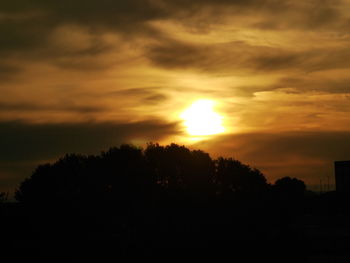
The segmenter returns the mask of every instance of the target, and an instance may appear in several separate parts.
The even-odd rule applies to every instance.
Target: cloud
[[[262,30],[314,30],[318,31],[331,30],[329,31],[340,30],[345,32],[349,23],[347,14],[343,11],[347,8],[347,2],[342,0],[308,0],[304,1],[280,0],[248,0],[244,1],[238,0],[196,0],[192,1],[176,0],[165,1],[172,10],[176,10],[175,16],[181,16],[180,22],[193,27],[210,27],[214,22],[221,23],[238,23],[242,17],[240,27]]]
[[[0,112],[3,111],[58,111],[68,111],[82,113],[101,112],[107,110],[107,108],[99,106],[83,105],[78,105],[73,103],[69,105],[57,104],[46,104],[39,105],[41,104],[25,103],[18,103],[0,102]]]
[[[34,124],[15,121],[11,122],[0,122],[0,148],[2,149],[0,155],[0,172],[2,184],[0,184],[0,189],[13,190],[19,182],[31,174],[27,174],[34,169],[36,165],[55,159],[67,153],[96,154],[113,146],[117,146],[122,143],[130,143],[132,142],[143,143],[151,141],[159,141],[169,136],[180,133],[176,123],[168,123],[158,120],[147,120],[147,121],[131,123],[69,123],[47,124]]]
[[[338,69],[350,69],[350,60],[344,59],[346,57],[350,57],[350,53],[349,49],[341,47],[336,48],[332,47],[318,48],[311,47],[304,50],[297,50],[285,48],[257,45],[252,45],[242,41],[237,41],[224,43],[204,44],[193,44],[171,39],[167,39],[148,47],[147,55],[151,62],[158,66],[170,69],[191,69],[208,73],[239,72],[244,72],[248,73],[257,72],[271,73],[289,71],[308,73],[318,71]]]
[[[1,39],[0,48],[6,50],[27,47],[39,46],[45,44],[45,40],[53,29],[68,24],[84,26],[95,32],[109,31],[123,33],[129,36],[133,34],[155,36],[158,32],[149,25],[149,21],[162,20],[173,20],[186,23],[187,20],[193,21],[193,17],[199,17],[198,25],[193,23],[193,27],[200,26],[207,21],[218,21],[216,17],[231,17],[240,15],[262,17],[262,21],[254,25],[263,28],[277,28],[282,22],[290,27],[301,26],[314,28],[321,27],[340,19],[348,21],[339,14],[343,2],[339,0],[308,0],[301,3],[289,0],[196,0],[192,1],[176,0],[131,0],[127,1],[95,0],[77,0],[73,2],[68,0],[56,1],[49,1],[33,0],[29,2],[25,0],[14,0],[3,4],[0,15],[1,22],[0,34],[8,36]],[[202,12],[209,9],[213,12]]]
[[[59,2],[49,1],[34,0],[30,2],[23,0],[15,0],[2,5],[2,12],[12,14],[20,14],[38,11],[44,15],[48,15],[47,19],[53,23],[60,21],[98,26],[101,25],[113,28],[118,28],[122,30],[126,30],[125,26],[130,25],[134,25],[138,23],[163,16],[164,12],[156,5],[152,4],[153,1],[143,0],[118,1],[104,0],[100,1],[94,0],[83,1],[79,0],[73,2],[68,0],[63,0]]]
[[[268,6],[267,11],[274,12],[273,16],[266,15],[262,17],[260,21],[250,25],[251,27],[263,30],[286,30],[290,29],[307,30],[331,30],[337,28],[339,29],[347,23],[346,18],[342,16],[341,9],[336,7],[340,7],[343,1],[331,1],[327,0],[323,1],[316,1],[311,0],[302,2],[290,1],[280,1],[285,4],[280,6],[279,10],[275,10],[272,6]]]
[[[206,46],[202,46],[189,44],[174,40],[169,39],[169,40],[150,46],[146,54],[154,64],[167,68],[187,68],[192,67],[197,68],[199,67],[205,69],[207,61],[210,55],[206,55]]]
[[[2,81],[11,80],[16,74],[20,72],[20,68],[17,66],[12,65],[11,63],[1,62],[0,63],[0,80]]]
[[[145,103],[153,103],[151,104],[157,103],[164,102],[168,97],[162,94],[156,94],[158,95],[154,95],[146,97],[144,100]]]
[[[34,0],[30,2],[23,0],[15,0],[7,3],[2,3],[0,18],[0,35],[5,36],[1,38],[0,45],[0,52],[10,52],[16,50],[23,50],[45,48],[50,35],[58,28],[62,26],[71,25],[82,26],[89,29],[91,34],[99,34],[107,31],[112,32],[126,33],[137,32],[142,35],[152,30],[145,23],[150,20],[163,17],[165,12],[149,1],[145,0],[113,1],[106,0],[100,1],[93,0],[85,1],[73,1],[64,0],[59,2]]]
[[[156,40],[157,44],[148,46],[145,50],[141,50],[154,64],[171,69],[175,68],[196,69],[204,71],[240,71],[246,69],[261,71],[273,71],[298,67],[302,70],[321,70],[326,67],[349,67],[349,62],[343,60],[343,56],[349,56],[347,49],[332,52],[332,50],[319,50],[313,54],[308,51],[292,51],[281,48],[268,48],[257,45],[253,46],[237,42],[225,43],[221,45],[194,45],[171,38],[172,32],[162,32],[152,25],[153,21],[171,21],[175,23],[184,23],[187,29],[210,27],[214,24],[230,23],[240,28],[266,30],[285,30],[297,28],[303,30],[332,27],[331,31],[344,31],[350,20],[341,13],[343,1],[337,0],[309,0],[301,2],[286,0],[206,0],[202,1],[166,0],[141,0],[119,1],[104,0],[72,1],[64,0],[59,2],[35,0],[29,2],[24,0],[16,0],[3,4],[0,14],[0,36],[7,36],[0,38],[0,53],[2,57],[17,58],[34,61],[38,60],[53,64],[59,67],[80,70],[105,70],[121,62],[121,58],[114,58],[110,61],[103,55],[123,53],[123,44],[140,41],[151,42]],[[123,38],[122,43],[111,42],[103,37],[107,34],[114,34]],[[137,48],[143,49],[141,43]]]
[[[273,86],[276,88],[287,89],[291,89],[294,93],[317,92],[329,93],[334,94],[350,94],[350,81],[347,77],[341,78],[330,78],[327,76],[308,76],[304,77],[298,76],[296,77],[285,77],[279,80],[276,85]]]
[[[299,178],[303,180],[310,185],[319,183],[320,178],[324,179],[329,175],[334,181],[333,174],[333,162],[339,160],[350,160],[350,131],[301,131],[299,132],[260,133],[234,134],[220,137],[211,141],[201,142],[196,145],[197,147],[219,152],[226,156],[232,156],[262,170],[272,182],[278,178],[285,176],[291,176]]]
[[[146,121],[133,123],[73,123],[51,124],[32,124],[21,122],[0,122],[0,136],[2,139],[0,143],[0,148],[4,150],[0,153],[0,159],[9,161],[16,160],[34,160],[39,159],[52,158],[67,152],[79,152],[86,153],[98,151],[111,146],[137,139],[141,141],[156,141],[179,132],[175,123],[168,123],[157,120]]]
[[[270,71],[271,68],[279,70],[278,66],[289,63],[287,61],[283,61],[287,56],[292,58],[291,54],[284,54],[282,58],[276,58],[276,54],[281,52],[280,50],[266,47],[250,45],[241,41],[236,41],[227,43],[213,44],[194,44],[172,39],[167,39],[153,45],[149,45],[146,55],[152,63],[158,66],[170,69],[190,69],[208,73],[215,73],[232,71],[253,70]],[[272,63],[257,63],[260,61],[270,60]],[[277,62],[277,66],[272,65]],[[258,57],[263,55],[264,53],[264,57]]]
[[[114,96],[121,97],[119,96],[128,97],[132,97],[135,101],[136,97],[142,104],[157,104],[165,101],[169,98],[166,95],[158,91],[162,90],[162,87],[140,87],[138,88],[120,89],[120,90],[112,92],[109,93],[110,96]]]

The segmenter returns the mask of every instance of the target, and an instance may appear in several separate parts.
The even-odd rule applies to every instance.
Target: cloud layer
[[[221,149],[217,154],[223,154],[226,156],[233,156],[238,159],[254,165],[263,171],[272,183],[277,179],[283,176],[289,176],[302,178],[309,186],[319,186],[321,179],[325,185],[329,179],[331,184],[334,184],[333,170],[334,160],[348,160],[350,153],[350,132],[331,132],[321,131],[305,132],[301,131],[299,132],[267,133],[252,133],[231,135],[220,138],[214,142],[201,142],[196,145],[206,149]]]
[[[166,137],[177,134],[179,130],[176,123],[166,123],[159,120],[149,120],[149,121],[130,123],[89,123],[33,124],[15,121],[11,122],[0,122],[0,147],[2,150],[0,154],[0,172],[4,181],[0,186],[0,190],[4,189],[10,190],[22,180],[29,175],[36,165],[54,160],[67,153],[95,154],[114,146],[127,142],[138,144],[145,142],[157,141],[161,141]]]

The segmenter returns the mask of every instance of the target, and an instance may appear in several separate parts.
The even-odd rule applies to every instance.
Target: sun
[[[223,117],[214,111],[215,102],[212,100],[204,99],[193,102],[180,116],[184,121],[185,126],[188,134],[192,136],[205,136],[217,134],[224,132],[225,130],[222,123]]]

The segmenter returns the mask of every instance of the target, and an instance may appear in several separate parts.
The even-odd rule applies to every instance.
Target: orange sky
[[[270,182],[287,175],[300,178],[310,185],[326,182],[329,175],[333,183],[333,161],[350,159],[350,48],[350,0],[307,0],[303,1],[275,0],[139,0],[119,1],[103,0],[67,1],[13,0],[1,4],[0,13],[0,146],[2,150],[0,154],[0,189],[12,189],[40,163],[55,159],[67,152],[95,153],[123,142],[130,142],[141,145],[152,140],[164,143],[174,142],[205,150],[214,155],[232,156],[262,170]],[[201,141],[194,141],[187,135],[180,114],[197,99],[209,99],[216,102],[215,110],[223,116],[226,133],[207,137]]]

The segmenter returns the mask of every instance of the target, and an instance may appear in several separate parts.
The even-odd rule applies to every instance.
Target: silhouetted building
[[[350,161],[337,161],[334,163],[335,167],[335,173],[336,187],[336,191],[338,192],[342,192],[342,193],[346,192],[350,193]]]

